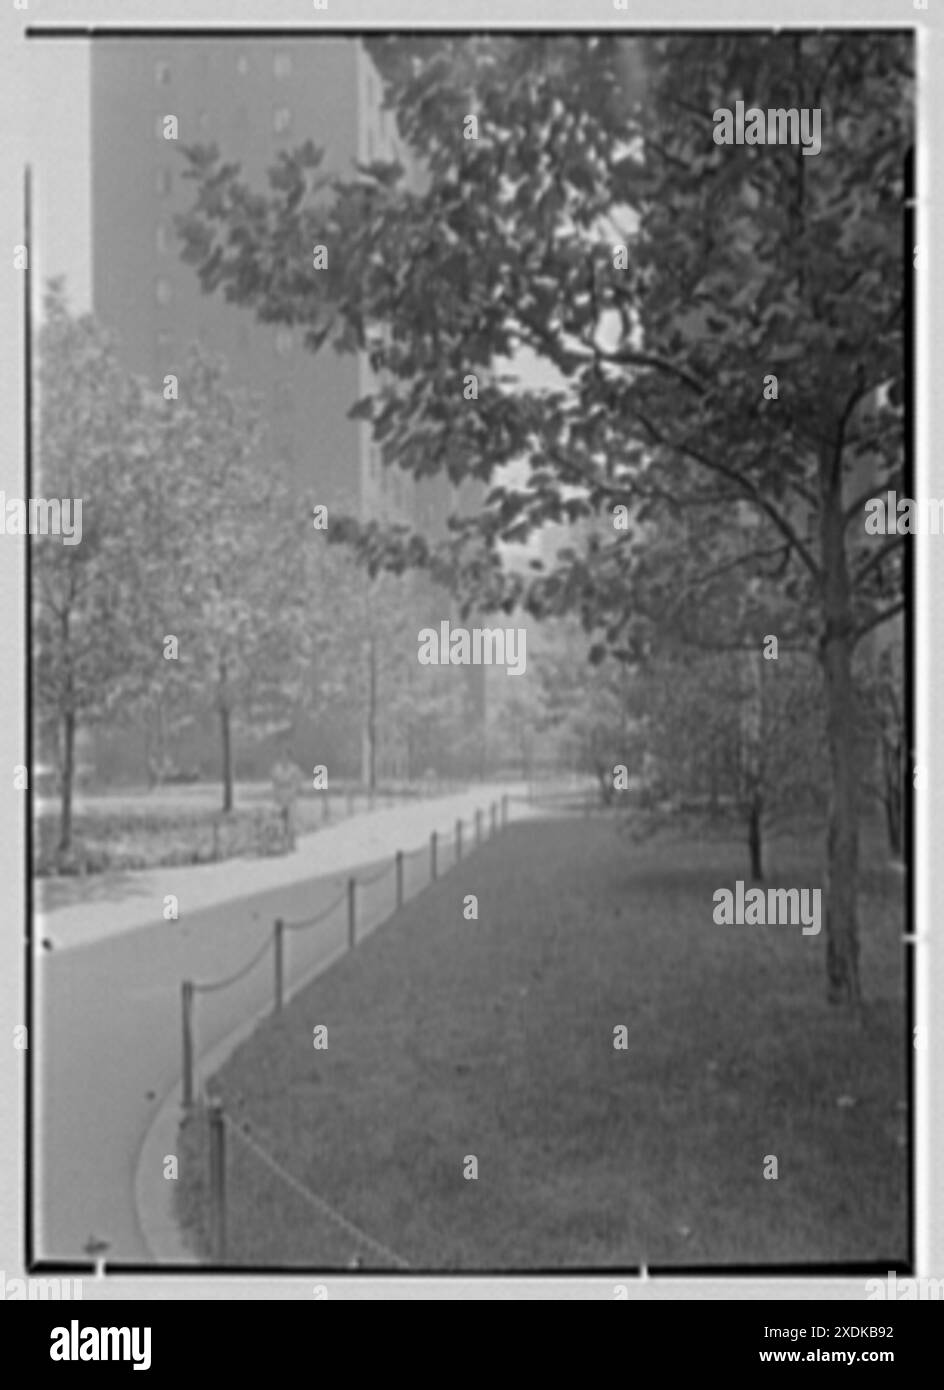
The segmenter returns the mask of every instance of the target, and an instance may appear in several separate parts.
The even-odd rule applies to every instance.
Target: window
[[[155,63],[154,72],[155,84],[159,86],[165,86],[169,84],[171,80],[171,68],[169,63],[165,60],[159,60]]]
[[[171,193],[173,180],[171,170],[165,167],[161,167],[157,170],[156,179],[156,187],[157,191],[160,196],[167,196]]]
[[[292,70],[292,64],[291,55],[286,52],[280,52],[275,55],[273,62],[273,71],[276,78],[282,80],[290,78]]]
[[[275,338],[275,349],[277,354],[281,357],[286,357],[291,353],[294,347],[294,335],[291,329],[283,326],[277,330]]]
[[[273,129],[276,134],[284,134],[290,129],[292,122],[292,114],[290,108],[286,106],[279,106],[274,109],[273,116]]]
[[[156,303],[162,307],[166,307],[170,304],[173,297],[173,291],[171,281],[165,276],[159,276],[155,282],[154,290]]]

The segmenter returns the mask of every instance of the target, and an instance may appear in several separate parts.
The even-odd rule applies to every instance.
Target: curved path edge
[[[134,1181],[134,1201],[139,1228],[150,1256],[159,1265],[189,1265],[199,1267],[206,1262],[186,1244],[174,1210],[174,1180],[163,1177],[164,1158],[176,1152],[178,1131],[183,1114],[182,1099],[182,1079],[178,1080],[164,1097],[145,1132],[136,1159]],[[210,1074],[219,1070],[237,1048],[273,1010],[267,1004],[253,1013],[222,1039],[195,1059],[195,1074]],[[345,942],[334,952],[285,983],[285,1003],[349,952]],[[370,928],[370,934],[383,928],[402,908],[394,911]],[[411,901],[431,885],[427,884],[405,901]],[[483,845],[492,840],[490,835],[483,840]],[[454,873],[455,863],[445,873]]]
[[[164,1157],[176,1153],[178,1132],[183,1115],[182,1098],[182,1080],[178,1080],[165,1096],[144,1135],[137,1157],[134,1182],[134,1198],[138,1223],[150,1256],[158,1264],[201,1266],[206,1262],[186,1244],[174,1210],[174,1180],[163,1177]],[[198,1071],[208,1074],[217,1072],[235,1051],[273,1011],[270,1005],[256,1011],[195,1061]],[[303,972],[292,982],[287,981],[284,996],[285,1003],[349,952],[345,943],[329,956]],[[389,918],[372,929],[378,931]]]

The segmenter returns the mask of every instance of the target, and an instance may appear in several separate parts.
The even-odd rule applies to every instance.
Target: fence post
[[[283,1004],[283,950],[284,928],[283,918],[276,918],[274,924],[274,1006],[275,1012],[281,1012]]]
[[[490,806],[490,833],[492,837],[496,833],[497,817],[497,807],[495,802],[492,802]]]
[[[456,859],[458,863],[462,858],[462,838],[463,822],[459,818],[456,822],[455,832],[456,836]]]
[[[477,848],[481,846],[482,840],[482,814],[481,809],[476,809],[475,814],[475,842]]]
[[[437,833],[435,830],[431,832],[430,841],[430,864],[431,880],[435,881],[437,878]]]
[[[185,1110],[191,1110],[193,1102],[193,1007],[194,988],[192,981],[184,980],[181,987],[182,997],[182,1105]]]
[[[353,950],[356,940],[356,890],[357,882],[355,877],[350,877],[348,881],[348,948]]]
[[[509,799],[507,794],[503,794],[501,800],[501,808],[502,816],[501,823],[503,828],[507,827],[508,821],[508,801]]]
[[[211,1246],[215,1263],[222,1263],[225,1259],[226,1247],[225,1192],[225,1147],[223,1105],[217,1097],[209,1103],[209,1150],[211,1221]]]
[[[398,910],[403,904],[403,867],[404,855],[402,850],[398,850],[395,855],[396,873],[396,902]]]

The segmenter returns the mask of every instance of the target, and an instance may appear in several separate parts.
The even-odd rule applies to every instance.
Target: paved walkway
[[[389,916],[394,906],[394,874],[389,869],[395,849],[417,850],[405,863],[405,895],[408,899],[428,882],[428,834],[434,829],[449,835],[458,816],[470,823],[476,808],[486,808],[509,787],[483,786],[467,794],[361,816],[306,838],[293,856],[135,874],[136,890],[119,901],[75,904],[47,915],[35,935],[36,1021],[32,1038],[35,1071],[37,1254],[46,1259],[80,1259],[90,1238],[107,1242],[106,1260],[145,1262],[150,1258],[136,1216],[134,1190],[136,1158],[160,1103],[180,1076],[181,980],[212,983],[238,970],[269,940],[276,915],[294,922],[317,914],[343,895],[349,872],[377,881],[358,890],[358,931],[367,932]],[[196,1053],[202,1059],[273,998],[272,953],[267,951],[256,968],[231,987],[198,995],[195,1008]],[[288,981],[326,966],[343,949],[348,929],[345,901],[316,926],[287,933],[285,971]],[[163,895],[172,891],[180,897],[180,921],[162,920]],[[453,852],[444,844],[439,868],[445,873],[454,862]],[[510,819],[529,815],[525,803],[511,802]],[[52,951],[39,945],[44,934],[55,942]]]
[[[237,858],[200,866],[172,866],[54,881],[56,897],[66,892],[74,901],[48,908],[44,902],[44,880],[37,885],[37,936],[49,939],[57,951],[163,921],[164,896],[176,895],[181,916],[273,888],[281,888],[332,873],[340,873],[403,849],[408,852],[428,843],[433,829],[445,837],[451,833],[457,819],[465,819],[467,835],[477,808],[487,817],[489,804],[504,795],[523,797],[527,788],[521,783],[481,784],[459,795],[404,802],[390,808],[357,814],[299,838],[294,853],[260,858]],[[522,805],[511,801],[512,815]]]

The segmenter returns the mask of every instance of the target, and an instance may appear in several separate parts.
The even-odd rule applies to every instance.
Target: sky
[[[72,307],[81,312],[91,308],[89,136],[90,132],[89,83],[89,42],[75,38],[67,41],[33,40],[28,44],[29,82],[28,116],[34,198],[33,263],[37,287],[53,276],[64,274]]]

